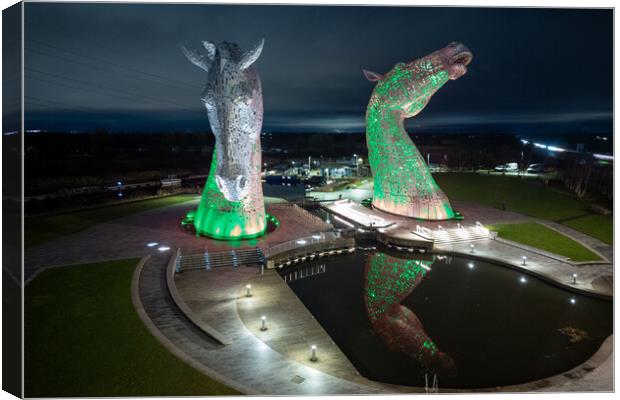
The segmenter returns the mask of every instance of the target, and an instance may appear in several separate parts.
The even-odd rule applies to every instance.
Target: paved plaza
[[[185,315],[173,301],[166,282],[166,268],[178,247],[184,254],[227,249],[259,246],[263,248],[331,228],[304,211],[291,206],[269,205],[267,210],[283,222],[277,230],[264,238],[235,242],[222,242],[196,237],[185,231],[179,224],[180,217],[197,205],[197,199],[189,202],[144,212],[90,228],[81,232],[27,249],[25,274],[28,281],[46,267],[146,256],[133,293],[138,312],[153,334],[172,352],[197,369],[245,393],[281,395],[326,394],[358,394],[420,392],[423,388],[399,387],[373,382],[361,377],[320,325],[275,271],[269,270],[262,276],[259,269],[247,267],[186,271],[174,276],[174,283],[187,306],[204,322],[231,339],[231,345],[221,345],[203,331]],[[596,285],[595,280],[613,276],[612,262],[583,264],[579,265],[505,241],[485,240],[476,242],[473,257],[484,257],[538,276],[570,289],[612,296],[611,285]],[[586,367],[580,366],[573,372],[534,383],[500,389],[511,391],[547,390],[611,390],[610,372],[613,358],[613,345],[609,340]],[[532,219],[523,215],[465,203],[453,202],[472,219],[485,223],[522,222]],[[545,221],[540,221],[589,247],[610,260],[614,257],[612,247],[563,226]],[[438,246],[440,252],[469,254],[469,243]],[[151,241],[172,247],[169,252],[160,252],[145,245]],[[309,361],[309,348],[314,344],[318,349],[318,362]],[[267,331],[260,331],[260,318],[263,314],[267,316]],[[252,284],[253,297],[245,297],[245,286]],[[524,254],[528,257],[527,266],[519,265]],[[571,282],[573,272],[579,275],[576,285]]]

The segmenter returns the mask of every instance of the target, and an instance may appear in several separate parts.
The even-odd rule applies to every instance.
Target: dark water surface
[[[353,254],[323,259],[281,271],[282,276],[361,374],[370,379],[393,384],[424,386],[424,374],[437,374],[439,388],[483,388],[523,383],[559,374],[585,362],[612,332],[612,302],[572,293],[515,270],[489,263],[458,257],[439,257],[431,255],[412,255],[384,250],[369,252],[357,251]]]

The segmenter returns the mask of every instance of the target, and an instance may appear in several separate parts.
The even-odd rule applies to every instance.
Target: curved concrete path
[[[358,384],[334,377],[286,358],[266,345],[249,331],[239,318],[236,307],[237,298],[243,297],[243,288],[250,277],[257,275],[257,270],[252,268],[219,268],[216,273],[201,271],[190,271],[195,273],[208,274],[210,279],[200,281],[199,287],[194,287],[194,294],[207,293],[211,295],[194,298],[184,298],[190,308],[194,302],[202,302],[202,309],[208,312],[198,315],[232,339],[232,344],[225,346],[219,345],[184,316],[172,302],[165,281],[166,266],[170,255],[154,254],[143,266],[138,285],[139,297],[148,316],[164,338],[175,345],[180,351],[180,357],[194,365],[199,362],[198,369],[247,394],[291,395],[350,394],[373,394],[382,392],[376,388]],[[187,278],[184,283],[191,285],[193,281]]]

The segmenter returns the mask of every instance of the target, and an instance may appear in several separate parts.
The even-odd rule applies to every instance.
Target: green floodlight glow
[[[424,159],[404,128],[404,120],[418,114],[427,104],[432,96],[450,79],[457,79],[466,72],[466,66],[471,60],[471,53],[462,44],[452,43],[446,47],[427,56],[409,63],[399,63],[390,71],[384,75],[368,71],[363,71],[369,81],[377,82],[368,105],[366,115],[366,136],[370,163],[374,179],[374,189],[373,206],[381,210],[399,215],[428,220],[438,220],[453,219],[454,213],[447,197],[435,182]]]
[[[262,192],[250,192],[245,198],[236,202],[227,200],[217,186],[215,176],[217,159],[214,153],[211,165],[210,173],[207,179],[198,209],[193,218],[194,227],[197,234],[222,240],[234,240],[254,238],[263,235],[267,227],[267,219],[263,205]]]

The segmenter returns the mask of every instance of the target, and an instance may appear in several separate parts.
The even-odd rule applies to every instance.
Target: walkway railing
[[[332,242],[342,238],[340,232],[322,232],[314,234],[313,235],[284,242],[273,246],[265,250],[265,256],[267,257],[299,248],[316,244]]]

